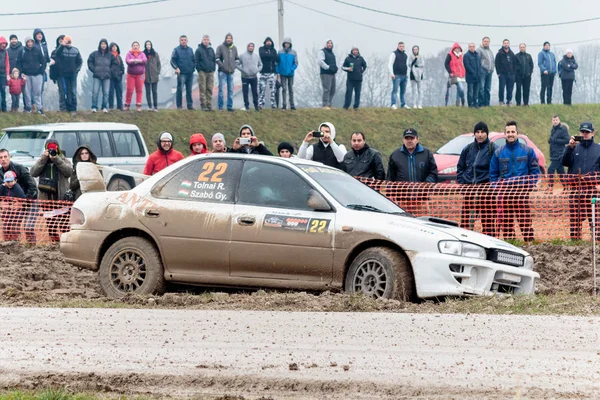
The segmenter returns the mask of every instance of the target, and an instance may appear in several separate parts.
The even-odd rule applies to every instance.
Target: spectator
[[[252,127],[249,125],[243,125],[240,129],[239,133],[239,137],[234,141],[232,152],[246,154],[255,154],[272,156],[273,154],[269,151],[265,145],[259,142]],[[245,144],[240,142],[241,138],[246,139],[250,139],[250,144]]]
[[[224,153],[231,152],[231,150],[230,149],[226,147],[226,142],[223,134],[221,133],[216,133],[212,136],[211,140],[213,149],[212,153]]]
[[[466,71],[463,62],[463,53],[460,44],[454,43],[450,51],[447,55],[445,61],[445,68],[449,75],[449,81],[447,88],[445,99],[445,105],[448,106],[449,96],[451,86],[456,84],[456,105],[457,107],[462,105],[464,107],[465,103],[463,82],[465,82],[465,77]]]
[[[388,68],[393,85],[391,96],[391,108],[395,110],[398,108],[396,104],[397,102],[397,98],[398,90],[400,90],[400,100],[401,108],[411,109],[409,108],[405,101],[405,96],[407,81],[407,74],[408,70],[407,63],[407,56],[405,52],[405,46],[404,42],[399,42],[397,49],[393,52],[391,54],[388,61]]]
[[[64,39],[65,35],[59,35],[56,40],[56,46],[51,55],[49,73],[49,78],[56,84],[58,89],[59,107],[59,111],[63,112],[67,111],[66,106],[66,97],[64,83],[60,75],[60,71],[59,66],[56,62],[58,49],[64,44]]]
[[[275,100],[277,76],[276,75],[276,68],[279,58],[276,50],[270,37],[267,37],[263,43],[263,46],[259,48],[259,53],[262,63],[262,68],[260,72],[261,73],[259,81],[259,99],[258,103],[259,109],[263,108],[265,104],[266,87],[269,86],[271,108],[276,108],[276,98]]]
[[[9,91],[11,98],[11,112],[17,112],[18,110],[20,100],[20,96],[24,87],[26,82],[26,78],[20,74],[20,72],[16,67],[12,73],[8,81]]]
[[[352,99],[352,93],[354,90],[354,110],[357,110],[360,104],[360,99],[363,75],[367,67],[367,63],[360,54],[358,48],[354,47],[351,52],[345,60],[342,69],[347,72],[346,91],[345,98],[344,109],[348,110]]]
[[[574,137],[571,137],[567,147],[564,150],[562,158],[562,164],[569,168],[569,174],[574,175],[585,175],[573,181],[569,193],[570,235],[571,240],[582,240],[582,222],[587,219],[591,230],[592,225],[591,212],[592,198],[597,197],[597,176],[600,171],[600,145],[594,142],[595,130],[592,122],[585,122],[580,125],[579,131],[584,136],[581,142],[576,142]],[[596,235],[597,239],[599,231],[597,226]]]
[[[531,78],[534,68],[533,61],[531,55],[526,52],[526,44],[522,42],[519,46],[519,52],[516,56],[516,102],[517,106],[521,106],[521,101],[524,106],[529,106],[529,96],[530,92]]]
[[[147,59],[146,67],[145,82],[144,80],[146,94],[146,98],[149,109],[158,112],[158,104],[157,100],[158,94],[158,83],[160,79],[161,67],[161,63],[159,54],[155,52],[152,42],[148,40],[145,43],[144,53]],[[193,67],[192,71],[191,75],[193,75]]]
[[[552,127],[548,141],[550,149],[550,155],[551,163],[548,169],[548,175],[550,176],[549,187],[553,187],[553,176],[555,172],[561,175],[566,173],[562,164],[562,157],[565,150],[565,146],[569,143],[570,139],[569,134],[569,129],[567,125],[562,123],[558,115],[552,115]]]
[[[278,153],[279,157],[284,158],[289,158],[293,157],[294,149],[293,145],[288,142],[281,142],[278,146]]]
[[[319,51],[318,58],[318,65],[320,69],[320,75],[323,91],[322,104],[323,102],[323,108],[329,110],[332,106],[332,101],[336,91],[336,83],[335,76],[338,70],[335,54],[333,52],[333,42],[329,38],[326,42],[325,47]]]
[[[28,37],[26,40],[26,45],[23,52],[22,61],[22,72],[26,79],[26,82],[24,94],[24,111],[28,113],[32,112],[32,106],[34,103],[39,113],[44,115],[41,102],[41,90],[43,81],[44,65],[44,59],[40,49],[34,46],[33,39]]]
[[[90,162],[96,164],[97,162],[97,158],[88,145],[82,145],[77,148],[74,154],[72,159],[73,165],[73,171],[70,180],[69,185],[70,189],[73,193],[74,197],[74,201],[78,199],[82,195],[79,179],[78,179],[76,167],[81,162]]]
[[[69,188],[69,180],[73,172],[70,161],[64,155],[58,143],[55,139],[50,139],[46,141],[44,153],[41,156],[31,168],[31,176],[35,178],[39,178],[38,184],[39,196],[39,200],[56,201],[64,201],[66,192]],[[68,215],[60,214],[46,220],[51,241],[56,242],[60,240],[60,234],[68,229]]]
[[[486,36],[482,39],[482,43],[477,50],[478,54],[480,55],[482,67],[482,74],[480,75],[479,94],[479,107],[490,106],[492,79],[495,66],[495,60],[494,55],[490,47],[490,38]]]
[[[410,71],[410,77],[413,95],[414,97],[414,108],[422,109],[422,95],[421,84],[423,80],[424,76],[424,71],[425,65],[424,58],[419,54],[420,50],[419,46],[414,45],[412,49],[412,55],[409,62],[411,66]]]
[[[403,136],[403,146],[395,150],[390,156],[387,175],[387,180],[391,181],[410,182],[425,182],[436,183],[438,178],[438,172],[436,163],[432,152],[420,144],[418,133],[415,129],[409,128],[404,131]]]
[[[563,58],[558,65],[558,72],[561,79],[562,86],[563,92],[563,103],[566,105],[572,105],[572,96],[573,84],[575,80],[575,70],[579,67],[574,57],[571,49],[567,49],[566,53]]]
[[[538,53],[538,65],[541,75],[541,85],[540,100],[541,104],[552,104],[553,83],[557,69],[557,64],[555,54],[550,51],[550,44],[547,40],[543,45],[543,50]]]
[[[22,71],[22,65],[23,45],[18,39],[17,35],[11,34],[9,39],[10,43],[8,48],[7,48],[9,56],[10,68],[11,72],[15,67],[16,68]]]
[[[499,104],[509,106],[511,105],[513,89],[515,80],[516,66],[516,58],[510,47],[510,40],[505,39],[495,58],[495,65],[499,80]],[[505,90],[506,92],[506,99],[505,96]]]
[[[174,139],[172,134],[168,132],[162,132],[157,141],[157,150],[148,157],[143,173],[146,175],[153,175],[173,164],[185,158],[182,153],[174,149]]]
[[[185,85],[186,91],[186,104],[188,110],[193,110],[192,88],[193,84],[193,75],[195,67],[195,59],[194,52],[188,45],[188,37],[182,34],[179,39],[179,45],[173,50],[170,62],[177,76],[177,82],[176,103],[178,109],[182,109],[183,86]]]
[[[8,201],[7,198],[18,199],[25,199],[25,194],[23,190],[16,180],[16,174],[12,171],[7,171],[3,176],[3,183],[0,187],[0,197],[2,200],[2,215],[1,213],[3,240],[6,241],[15,241],[19,239],[21,229],[21,224],[23,217],[23,202],[19,200]]]
[[[50,62],[50,53],[49,53],[45,36],[41,29],[38,28],[33,31],[34,46],[38,47],[42,53],[44,60],[44,68],[42,85],[41,92],[41,100],[43,106],[43,94],[45,87],[45,83],[48,78],[46,71],[46,67]]]
[[[248,92],[250,87],[252,91],[253,103],[255,111],[259,112],[258,99],[258,74],[262,68],[262,62],[260,56],[254,52],[254,43],[249,43],[247,46],[247,51],[239,56],[239,62],[236,68],[241,71],[242,79],[242,86],[244,102],[244,111],[249,111],[249,96]]]
[[[309,160],[317,161],[329,166],[341,169],[345,154],[346,154],[346,149],[344,145],[338,145],[335,141],[336,133],[334,125],[329,122],[324,122],[319,125],[318,130],[320,133],[320,139],[318,143],[310,145],[310,141],[315,138],[314,131],[309,132],[306,136],[298,152],[298,157]]]
[[[223,110],[224,104],[224,88],[227,84],[227,111],[233,111],[233,101],[234,79],[234,75],[239,59],[237,48],[233,43],[233,37],[231,33],[228,33],[225,38],[225,41],[217,47],[216,54],[216,62],[219,68],[218,95],[218,106],[219,110]]]
[[[126,87],[126,95],[124,109],[125,111],[129,111],[134,90],[136,93],[136,108],[139,113],[141,111],[143,83],[144,83],[145,68],[147,61],[146,55],[140,50],[139,42],[135,41],[132,44],[132,49],[126,54],[126,62],[128,66],[127,70]]]
[[[498,230],[504,232],[504,238],[516,239],[513,220],[517,220],[525,242],[531,242],[534,238],[529,200],[530,192],[537,182],[537,177],[540,173],[537,157],[533,149],[518,141],[518,129],[516,121],[508,121],[505,126],[506,144],[495,151],[490,163],[490,182],[497,182],[496,187],[499,191],[498,201],[502,214],[498,216]]]
[[[215,52],[211,44],[209,35],[204,35],[201,44],[199,44],[195,54],[195,61],[196,69],[198,72],[198,80],[201,108],[204,111],[212,111],[212,103],[214,83],[214,73],[216,69],[216,63]]]
[[[108,111],[107,107],[110,88],[111,70],[112,65],[117,63],[114,56],[110,51],[108,47],[108,41],[105,39],[101,39],[98,46],[98,49],[90,54],[87,61],[88,68],[93,74],[92,113],[97,112],[98,106],[98,100],[100,89],[102,89],[102,100],[101,107],[103,112],[107,113]]]
[[[469,108],[479,108],[479,92],[480,76],[484,73],[481,61],[480,54],[476,52],[476,48],[474,43],[469,43],[468,47],[468,51],[464,56],[463,60],[466,73],[467,91],[467,103]]]
[[[59,47],[56,54],[57,59],[56,61],[59,67],[59,74],[65,86],[66,102],[67,111],[70,111],[74,115],[77,110],[77,76],[81,68],[83,63],[81,55],[78,49],[72,46],[72,41],[71,37],[66,35],[63,39],[63,46]]]
[[[474,128],[474,132],[475,140],[464,148],[461,152],[457,167],[457,183],[465,185],[484,184],[490,182],[490,162],[496,147],[489,139],[489,130],[487,125],[483,122],[478,122]],[[482,222],[482,232],[487,235],[495,236],[495,199],[492,193],[485,189],[478,191],[472,189],[464,196],[461,214],[461,227],[467,229],[473,229],[475,217],[479,214]],[[471,213],[473,213],[474,218],[471,218]]]
[[[122,77],[125,72],[125,68],[123,60],[120,54],[120,48],[117,43],[113,42],[110,45],[111,52],[117,61],[111,65],[111,79],[109,93],[109,108],[112,110],[115,104],[115,99],[117,109],[123,111],[123,102],[122,91],[123,87],[122,82]]]
[[[367,145],[365,135],[361,132],[356,132],[351,135],[352,151],[347,152],[344,157],[341,169],[354,177],[371,178],[381,180],[385,180],[385,171],[380,153]]]
[[[284,111],[287,107],[287,94],[289,91],[289,102],[290,108],[293,112],[295,108],[293,87],[294,81],[294,72],[297,68],[298,64],[298,59],[296,51],[292,49],[292,43],[291,38],[285,38],[283,42],[282,47],[278,54],[279,61],[276,67],[276,71],[279,76],[278,82],[280,82],[282,89],[282,108]]]
[[[191,153],[190,156],[201,154],[205,154],[209,153],[207,143],[205,138],[202,133],[196,133],[191,135],[189,145]]]
[[[9,55],[7,49],[8,43],[4,37],[0,35],[0,112],[7,112],[6,95],[6,91],[7,81],[11,73],[10,66],[10,62]]]

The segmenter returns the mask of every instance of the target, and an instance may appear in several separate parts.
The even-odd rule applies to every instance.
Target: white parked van
[[[82,122],[84,123],[60,123],[6,128],[2,130],[4,134],[0,140],[0,149],[6,149],[10,151],[12,161],[31,168],[43,152],[46,140],[51,138],[57,140],[65,156],[70,159],[80,145],[89,145],[97,158],[97,164],[125,170],[142,174],[148,155],[148,150],[138,127],[130,124],[113,123]],[[140,183],[140,179],[110,171],[103,172],[108,191],[128,190]]]

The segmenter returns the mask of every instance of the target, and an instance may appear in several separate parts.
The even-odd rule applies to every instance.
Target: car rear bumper
[[[436,253],[419,253],[411,257],[417,292],[420,298],[451,296],[462,296],[477,295],[481,296],[492,295],[496,293],[533,294],[535,289],[535,283],[539,276],[537,272],[520,267],[514,267],[485,260],[481,260]]]
[[[103,242],[109,234],[109,232],[86,230],[72,230],[61,235],[60,244],[60,249],[68,263],[85,268],[94,270],[98,268],[98,253]]]

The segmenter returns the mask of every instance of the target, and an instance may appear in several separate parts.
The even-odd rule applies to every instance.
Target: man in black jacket
[[[42,103],[41,99],[42,93],[43,77],[45,66],[45,61],[42,53],[40,49],[34,45],[33,39],[28,37],[25,41],[26,45],[23,51],[22,60],[22,73],[26,78],[26,84],[23,92],[24,104],[24,112],[32,112],[32,106],[35,105],[37,112],[43,115]]]
[[[531,78],[534,67],[532,56],[526,52],[526,44],[522,42],[519,46],[519,52],[516,56],[516,102],[517,106],[521,106],[521,99],[524,106],[529,106],[529,98],[531,82]]]
[[[499,80],[499,101],[500,105],[505,105],[510,106],[512,98],[513,88],[515,80],[516,66],[516,58],[510,47],[510,40],[505,39],[495,58],[495,65]],[[504,94],[506,89],[506,103]]]
[[[87,61],[88,68],[93,74],[92,107],[92,112],[95,113],[98,108],[98,100],[100,89],[102,87],[102,102],[101,107],[103,112],[107,113],[108,100],[110,87],[111,71],[112,66],[117,63],[115,56],[110,51],[108,47],[108,41],[105,39],[101,39],[99,43],[98,49],[90,54]]]
[[[193,50],[188,45],[188,39],[186,35],[181,35],[179,39],[179,45],[172,52],[170,63],[177,75],[177,80],[176,103],[178,109],[182,109],[183,86],[185,85],[186,89],[186,104],[188,110],[193,110],[192,88],[193,82],[193,75],[195,67],[195,56]]]
[[[349,151],[345,154],[341,169],[355,177],[373,178],[379,180],[385,180],[385,172],[381,156],[379,152],[369,147],[366,143],[366,139],[364,133],[360,132],[356,132],[351,135],[352,151]]]
[[[363,75],[367,67],[367,63],[360,54],[358,48],[354,47],[351,52],[345,60],[342,69],[347,72],[346,91],[345,98],[344,109],[348,110],[352,99],[352,93],[354,90],[354,110],[357,110],[359,106]]]
[[[319,51],[317,63],[320,69],[320,75],[323,91],[323,95],[322,100],[323,104],[323,108],[329,110],[332,106],[332,100],[336,91],[336,81],[335,76],[338,70],[335,54],[333,52],[333,42],[329,38],[326,42],[325,47]]]
[[[562,164],[562,157],[565,150],[565,146],[569,143],[570,139],[568,126],[562,123],[558,115],[552,115],[552,127],[548,141],[550,149],[550,155],[551,163],[548,169],[548,175],[552,176],[556,173],[560,175],[565,174],[565,170]],[[550,181],[550,187],[552,187],[552,181]]]
[[[265,103],[266,88],[268,83],[270,94],[270,102],[273,109],[277,108],[276,101],[275,102],[277,76],[276,71],[276,66],[279,59],[278,53],[274,47],[272,39],[268,36],[264,42],[262,47],[259,48],[259,53],[262,63],[262,70],[260,71],[259,88],[259,94],[258,105],[260,110],[264,107]]]
[[[60,77],[60,73],[58,65],[56,62],[56,54],[59,47],[63,45],[65,34],[58,36],[56,40],[56,48],[52,51],[51,56],[49,72],[49,78],[56,84],[58,88],[59,106],[59,112],[66,112],[66,96],[63,83]]]
[[[55,62],[58,64],[59,76],[63,83],[65,92],[66,109],[73,115],[77,112],[77,77],[83,63],[81,55],[78,49],[72,45],[72,38],[67,35],[63,38],[63,45],[57,49]]]
[[[418,133],[415,129],[409,128],[404,131],[403,136],[403,146],[395,150],[390,157],[388,167],[387,180],[392,181],[417,182],[423,182],[436,183],[438,179],[438,172],[436,163],[432,152],[420,144]]]
[[[211,44],[209,35],[204,35],[202,41],[198,46],[195,53],[195,65],[198,72],[198,82],[200,98],[200,103],[202,111],[212,111],[212,102],[214,82],[214,75],[216,68],[216,63],[215,52]]]
[[[591,122],[585,122],[580,125],[579,131],[583,138],[582,142],[576,142],[574,137],[571,138],[567,147],[565,148],[562,159],[562,164],[569,168],[569,175],[580,175],[568,181],[570,193],[569,198],[570,228],[570,236],[572,240],[581,240],[582,236],[582,220],[587,219],[591,228],[592,224],[591,217],[591,200],[598,195],[596,188],[598,184],[598,177],[600,173],[600,144],[594,143],[595,128]],[[599,230],[597,225],[596,238],[599,238]]]
[[[11,73],[14,68],[18,68],[20,72],[22,69],[22,65],[23,45],[18,39],[17,35],[13,34],[10,35],[8,51],[9,55],[10,69]]]

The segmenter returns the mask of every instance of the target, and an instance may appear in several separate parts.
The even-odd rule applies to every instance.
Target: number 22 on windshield
[[[221,177],[227,169],[228,165],[227,163],[220,163],[216,164],[216,166],[214,162],[207,162],[203,165],[202,170],[203,170],[198,177],[198,182],[223,182]]]

